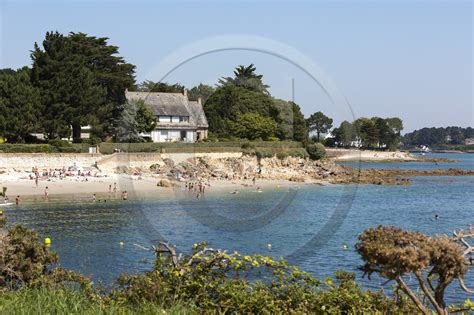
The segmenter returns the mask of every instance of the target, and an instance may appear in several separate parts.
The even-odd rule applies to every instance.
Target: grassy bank
[[[117,314],[198,314],[197,308],[190,306],[182,306],[178,303],[172,307],[166,308],[150,303],[145,302],[138,305],[123,305],[116,302],[99,299],[93,300],[81,291],[67,289],[51,288],[44,287],[40,288],[23,288],[17,291],[5,291],[0,294],[0,313],[13,315],[34,314]]]

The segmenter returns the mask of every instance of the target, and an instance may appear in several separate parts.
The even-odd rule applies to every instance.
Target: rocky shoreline
[[[239,158],[228,158],[214,159],[205,157],[189,159],[183,162],[175,163],[169,159],[165,159],[159,163],[154,164],[147,170],[130,170],[122,169],[123,172],[150,172],[156,176],[170,179],[189,178],[197,178],[203,180],[209,179],[232,180],[250,180],[254,178],[262,180],[284,180],[302,183],[318,183],[347,184],[353,183],[383,185],[409,185],[411,176],[461,176],[474,175],[474,171],[456,169],[424,171],[408,170],[394,170],[360,169],[338,164],[331,160],[326,159],[318,161],[313,161],[300,158],[288,157],[284,159],[279,159],[275,157],[259,159],[250,155],[245,155]]]

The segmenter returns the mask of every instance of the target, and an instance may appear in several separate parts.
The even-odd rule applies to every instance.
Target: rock
[[[167,187],[165,188],[173,187],[173,184],[170,180],[166,179],[162,179],[158,181],[157,186],[160,187]]]
[[[293,176],[289,178],[289,181],[296,182],[305,182],[305,181],[304,177],[298,176]]]

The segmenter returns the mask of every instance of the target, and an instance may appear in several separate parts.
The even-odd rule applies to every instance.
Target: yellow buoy
[[[350,247],[346,244],[344,244],[343,247],[344,250],[346,250]]]
[[[268,250],[269,248],[270,250],[272,246],[269,242],[267,245]]]
[[[51,239],[47,237],[47,238],[44,239],[44,243],[46,246],[50,246],[51,244]]]
[[[122,241],[120,241],[119,244],[120,246],[124,246],[124,242]]]

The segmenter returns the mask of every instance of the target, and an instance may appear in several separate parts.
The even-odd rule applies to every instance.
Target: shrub
[[[73,146],[67,141],[58,139],[53,139],[48,141],[48,144],[55,147],[69,147]]]
[[[278,152],[276,155],[277,158],[281,160],[283,160],[289,156],[287,152],[281,151],[283,152]]]
[[[312,143],[314,144],[309,144],[307,147],[307,151],[309,155],[310,158],[314,160],[318,160],[324,158],[326,155],[326,151],[324,145],[323,145],[320,143]]]
[[[243,149],[255,149],[255,145],[249,142],[246,142],[242,144],[241,147]]]

